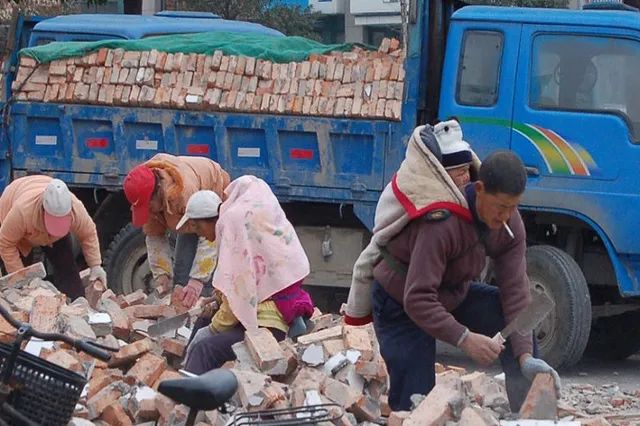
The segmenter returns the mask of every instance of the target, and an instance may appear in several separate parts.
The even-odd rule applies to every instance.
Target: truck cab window
[[[532,67],[529,102],[533,108],[575,111],[603,112],[621,115],[628,123],[634,140],[640,140],[640,101],[637,94],[640,89],[640,75],[637,71],[640,66],[640,42],[628,39],[553,34],[537,36],[534,40],[532,54]]]
[[[492,106],[497,102],[499,77],[503,46],[503,35],[499,32],[471,30],[466,32],[464,36],[456,90],[456,99],[459,104],[475,106]]]
[[[39,46],[48,44],[54,41],[53,39],[49,38],[40,38],[36,40],[35,46]]]

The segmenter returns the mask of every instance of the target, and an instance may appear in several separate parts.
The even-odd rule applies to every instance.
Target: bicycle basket
[[[7,401],[14,408],[31,420],[40,424],[50,426],[66,426],[72,417],[75,407],[86,384],[86,379],[80,375],[36,356],[20,351],[13,369],[10,383],[13,389]],[[0,342],[0,368],[3,367],[11,350],[10,346]],[[18,425],[9,419],[3,419],[11,425]]]

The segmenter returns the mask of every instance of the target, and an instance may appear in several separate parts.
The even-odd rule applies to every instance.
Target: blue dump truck
[[[521,210],[529,234],[528,269],[532,285],[550,294],[557,306],[536,332],[540,353],[557,368],[574,365],[585,352],[608,358],[624,358],[640,350],[640,239],[634,233],[639,232],[640,192],[640,73],[640,12],[618,4],[600,5],[590,10],[549,10],[474,6],[456,7],[448,0],[412,0],[404,17],[406,55],[401,120],[315,117],[301,115],[242,113],[28,102],[11,96],[19,48],[59,41],[141,38],[172,33],[225,30],[230,23],[215,16],[67,16],[48,19],[18,19],[14,37],[8,42],[4,76],[3,127],[0,142],[0,185],[30,173],[46,173],[65,180],[88,207],[97,224],[111,285],[122,293],[148,285],[149,275],[142,233],[130,226],[129,208],[120,187],[129,169],[159,151],[183,155],[200,154],[216,159],[231,175],[254,174],[268,181],[297,228],[311,260],[313,273],[308,282],[321,303],[337,302],[346,295],[353,262],[369,239],[377,198],[401,162],[408,137],[416,125],[455,116],[461,121],[466,138],[482,158],[495,149],[511,149],[523,159],[530,179]],[[255,24],[233,23],[233,31],[252,31],[278,37],[278,33]],[[99,153],[89,147],[98,140],[103,148]],[[491,280],[490,264],[485,279]]]

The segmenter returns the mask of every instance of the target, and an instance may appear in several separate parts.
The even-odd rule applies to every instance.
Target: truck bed
[[[13,105],[11,113],[13,122],[11,138],[13,169],[16,176],[31,173],[46,173],[63,179],[71,185],[118,189],[129,169],[160,152],[182,155],[200,155],[209,157],[220,163],[234,178],[243,174],[253,174],[266,180],[283,201],[310,201],[340,203],[375,203],[382,189],[401,160],[403,149],[392,145],[392,135],[400,130],[400,123],[381,120],[324,118],[318,117],[199,112],[171,110],[21,102]]]

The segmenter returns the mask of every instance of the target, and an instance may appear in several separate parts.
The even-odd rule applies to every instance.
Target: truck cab
[[[640,207],[638,167],[640,163],[640,75],[636,71],[640,65],[640,12],[624,10],[556,10],[480,7],[465,7],[452,14],[441,86],[440,117],[456,116],[461,120],[466,138],[481,157],[497,149],[510,149],[519,155],[527,167],[528,181],[521,209],[531,247],[528,269],[532,285],[552,293],[565,325],[551,326],[552,317],[537,331],[542,352],[556,354],[555,365],[573,364],[587,344],[593,319],[590,349],[625,357],[638,350],[637,305],[619,303],[640,296],[640,239],[635,237],[639,222],[636,213]],[[609,332],[598,332],[605,323]]]

